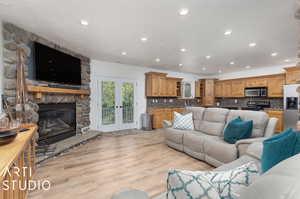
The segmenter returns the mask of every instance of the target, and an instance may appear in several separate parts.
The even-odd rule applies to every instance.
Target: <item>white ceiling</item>
[[[26,0],[0,0],[0,16],[4,19],[66,47],[95,59],[149,67],[208,75],[215,74],[220,70],[224,73],[245,70],[245,66],[249,65],[253,68],[258,67],[275,66],[287,64],[284,60],[290,59],[292,64],[296,63],[296,58],[299,35],[299,25],[294,17],[296,6],[295,0],[164,0],[158,1],[148,0]],[[188,8],[191,12],[186,16],[180,16],[177,11],[181,8]],[[85,27],[80,24],[81,19],[87,20],[90,24]],[[228,29],[232,29],[232,35],[228,37],[223,34]],[[258,46],[251,48],[247,45],[251,42],[256,42]],[[147,37],[148,41],[144,43],[140,41],[140,37]],[[274,57],[269,56],[273,52],[279,52],[278,56]],[[187,52],[180,52],[180,48],[186,48]],[[206,60],[205,55],[210,55],[212,59]],[[126,56],[120,54],[124,51],[128,52]],[[155,58],[160,58],[160,62],[156,63]],[[236,62],[233,66],[228,63],[232,61]],[[183,64],[182,68],[178,67],[179,62]],[[201,70],[205,67],[206,71]]]

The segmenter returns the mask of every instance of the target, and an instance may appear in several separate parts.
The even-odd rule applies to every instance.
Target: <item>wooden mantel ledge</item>
[[[84,98],[85,95],[90,95],[90,92],[87,90],[80,90],[72,89],[54,88],[48,87],[34,86],[31,85],[27,86],[29,92],[35,93],[35,98],[40,99],[41,99],[44,93],[52,93],[69,94],[80,95],[81,98]]]

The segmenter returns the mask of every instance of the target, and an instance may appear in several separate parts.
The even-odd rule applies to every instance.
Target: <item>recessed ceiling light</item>
[[[141,40],[143,42],[147,42],[148,40],[148,38],[146,37],[142,37]]]
[[[81,20],[81,25],[86,26],[90,25],[89,24],[87,20]]]
[[[252,67],[249,65],[248,65],[244,68],[249,69]]]
[[[189,9],[185,8],[183,8],[179,10],[179,15],[184,16],[188,14],[189,13]]]
[[[249,43],[249,47],[255,47],[257,44],[253,42],[254,43]]]
[[[148,38],[146,37],[142,37],[141,40],[143,42],[147,42],[148,40]]]
[[[230,65],[234,65],[236,63],[232,61],[231,60]]]
[[[224,35],[228,36],[232,34],[232,30],[226,30],[224,33]]]
[[[212,56],[208,55],[207,54],[206,59],[210,59],[211,57]]]
[[[283,61],[287,62],[290,62],[292,60],[289,59],[287,59]]]
[[[218,73],[222,73],[222,70],[219,70]]]
[[[156,58],[155,60],[156,62],[160,62],[160,58]]]
[[[270,54],[272,55],[270,56],[274,57],[278,55],[278,53],[276,52],[274,52]]]
[[[206,67],[203,67],[202,70],[205,71],[206,69]]]
[[[127,56],[127,52],[123,51],[121,54],[125,56],[126,54]]]
[[[182,67],[184,65],[180,63],[179,66],[180,67]]]
[[[183,48],[179,50],[182,52],[186,52],[188,50],[184,48]]]

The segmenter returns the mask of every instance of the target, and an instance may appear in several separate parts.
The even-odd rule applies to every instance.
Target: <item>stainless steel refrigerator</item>
[[[291,85],[285,85],[284,88],[284,127],[285,129],[290,128],[296,128],[296,124],[299,120],[299,93],[297,92],[297,88],[300,87],[300,84],[295,84]]]

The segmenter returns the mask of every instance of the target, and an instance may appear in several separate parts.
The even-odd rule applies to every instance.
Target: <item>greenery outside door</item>
[[[122,130],[136,128],[135,111],[135,92],[136,82],[134,81],[105,78],[99,81],[100,95],[100,100],[101,104],[100,109],[101,114],[100,129],[104,131],[109,131]]]

